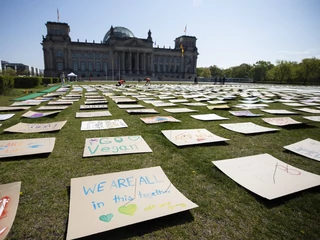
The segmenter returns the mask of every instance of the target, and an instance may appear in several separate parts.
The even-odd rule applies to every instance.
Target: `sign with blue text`
[[[33,124],[29,123],[20,123],[22,122],[3,130],[6,132],[26,133],[46,132],[55,131],[59,131],[65,125],[67,121],[58,121],[60,122],[42,123],[37,123]]]
[[[160,166],[148,168],[105,174],[71,179],[71,187],[69,217],[67,235],[67,240],[83,237],[125,226],[153,219],[172,214],[192,209],[198,207],[197,205],[188,199],[180,192],[174,186],[167,177]]]
[[[298,142],[294,143],[286,146],[284,146],[284,148],[295,153],[306,157],[315,160],[320,161],[320,142],[309,138],[308,138]]]
[[[83,157],[87,157],[107,155],[132,154],[134,153],[138,153],[153,152],[148,145],[141,136],[121,136],[119,137],[114,137],[94,138],[90,138],[86,139]]]

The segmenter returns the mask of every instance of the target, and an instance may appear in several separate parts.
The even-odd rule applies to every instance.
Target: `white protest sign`
[[[47,116],[59,113],[60,111],[44,112],[46,113],[39,112],[30,111],[26,112],[26,113],[22,115],[22,117],[31,118],[38,118]]]
[[[121,119],[116,119],[114,120],[95,121],[82,121],[81,124],[81,130],[100,130],[104,129],[121,128],[128,127],[125,122]]]
[[[269,128],[258,125],[251,122],[245,122],[243,123],[225,124],[220,124],[220,126],[221,126],[232,131],[233,131],[245,134],[250,134],[266,132],[277,131],[280,129]]]
[[[0,141],[0,158],[12,157],[37,154],[48,153],[52,152],[53,149],[55,144],[55,138],[33,138],[29,139],[8,140],[4,140]]]
[[[257,155],[224,160],[214,161],[212,163],[233,180],[242,186],[259,195],[270,200],[280,197],[303,190],[320,185],[320,176],[302,170],[289,165],[287,163],[283,162],[268,154],[261,154]]]
[[[16,114],[0,114],[0,119],[1,121],[6,120],[14,116]]]
[[[154,109],[130,109],[125,111],[129,112],[127,113],[134,114],[146,114],[159,113]]]
[[[94,117],[101,117],[112,116],[110,112],[108,111],[92,111],[90,112],[76,112],[76,116],[77,118]]]
[[[195,110],[187,108],[167,108],[162,110],[172,113],[185,113],[192,112],[196,112],[199,110]]]
[[[140,108],[144,108],[144,106],[139,104],[117,104],[117,106],[121,109],[125,109]]]
[[[165,130],[161,131],[167,139],[177,146],[182,146],[199,144],[210,143],[225,141],[230,140],[213,134],[207,130],[205,129],[182,129],[180,130]]]
[[[240,117],[255,117],[263,115],[264,114],[255,114],[248,110],[244,110],[242,111],[229,111],[232,115]]]
[[[289,117],[279,117],[275,118],[262,118],[262,120],[269,124],[277,126],[284,126],[298,124],[302,124],[302,122],[295,121],[295,120]]]
[[[80,110],[84,109],[88,110],[89,109],[108,109],[108,105],[106,104],[104,105],[80,105]]]
[[[143,122],[147,124],[151,124],[167,122],[181,122],[181,121],[171,116],[154,116],[152,117],[140,118]]]
[[[306,139],[301,141],[290,145],[284,146],[284,148],[293,152],[314,160],[320,161],[320,142],[309,138]]]
[[[191,117],[196,119],[205,121],[224,120],[228,119],[229,118],[222,117],[216,114],[200,114],[196,115],[190,115]]]
[[[31,107],[30,106],[26,107],[14,107],[0,106],[0,111],[14,111],[27,110]]]
[[[170,181],[162,170],[160,166],[156,167],[133,170],[71,179],[71,186],[69,216],[67,234],[66,240],[87,236],[125,226],[153,219],[172,214],[192,209],[198,206],[185,197]]]
[[[261,109],[262,111],[272,114],[298,114],[298,113],[286,110],[280,109]]]
[[[36,109],[39,110],[44,110],[42,111],[46,110],[50,111],[51,110],[63,110],[69,107],[67,106],[61,106],[55,105],[57,106],[42,106]]]
[[[313,121],[320,122],[320,116],[303,116],[303,118]]]
[[[104,155],[110,155],[129,154],[136,153],[153,152],[148,145],[141,136],[121,136],[119,137],[114,137],[94,138],[90,138],[86,139],[83,157],[99,156]]]
[[[13,224],[17,210],[19,201],[21,182],[12,182],[14,183],[2,184],[0,186],[0,240],[4,240],[9,232]]]
[[[59,121],[61,122],[43,123],[37,123],[33,124],[29,123],[20,123],[22,122],[3,130],[7,132],[27,133],[44,132],[57,131],[61,129],[65,124],[68,121]]]

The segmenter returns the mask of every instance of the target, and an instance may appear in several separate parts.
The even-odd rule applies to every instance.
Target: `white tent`
[[[67,75],[69,82],[71,78],[71,81],[73,77],[76,82],[77,78],[77,75],[72,72]]]

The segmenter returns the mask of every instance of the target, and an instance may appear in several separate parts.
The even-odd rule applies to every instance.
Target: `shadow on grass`
[[[51,153],[41,153],[39,154],[25,155],[21,156],[17,156],[11,157],[9,156],[4,158],[0,158],[0,162],[17,161],[22,161],[26,160],[27,161],[31,160],[36,159],[48,158]]]
[[[185,211],[158,218],[142,222],[111,230],[104,232],[99,233],[84,237],[78,238],[76,239],[87,240],[103,240],[108,239],[117,240],[126,239],[134,237],[139,237],[152,232],[164,229],[168,227],[179,225],[194,221],[194,217],[189,210]],[[70,199],[71,190],[70,186],[67,186],[67,191],[69,198],[69,203]],[[64,236],[65,240],[67,236],[68,223],[68,219],[66,222],[66,228]],[[70,209],[70,204],[69,207]]]
[[[176,146],[180,149],[186,148],[199,147],[203,147],[218,146],[226,146],[230,145],[226,142],[215,142],[211,143],[206,143],[200,144],[196,144],[181,146]]]
[[[281,127],[287,130],[300,129],[305,129],[318,128],[315,126],[304,123],[301,124],[293,124],[285,126],[283,126]]]

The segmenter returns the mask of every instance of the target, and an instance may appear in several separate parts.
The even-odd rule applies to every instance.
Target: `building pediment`
[[[114,46],[121,47],[131,47],[144,48],[148,48],[152,47],[152,42],[151,44],[141,40],[142,39],[133,38],[129,38],[131,39],[128,39],[124,41],[117,41],[114,45]]]

